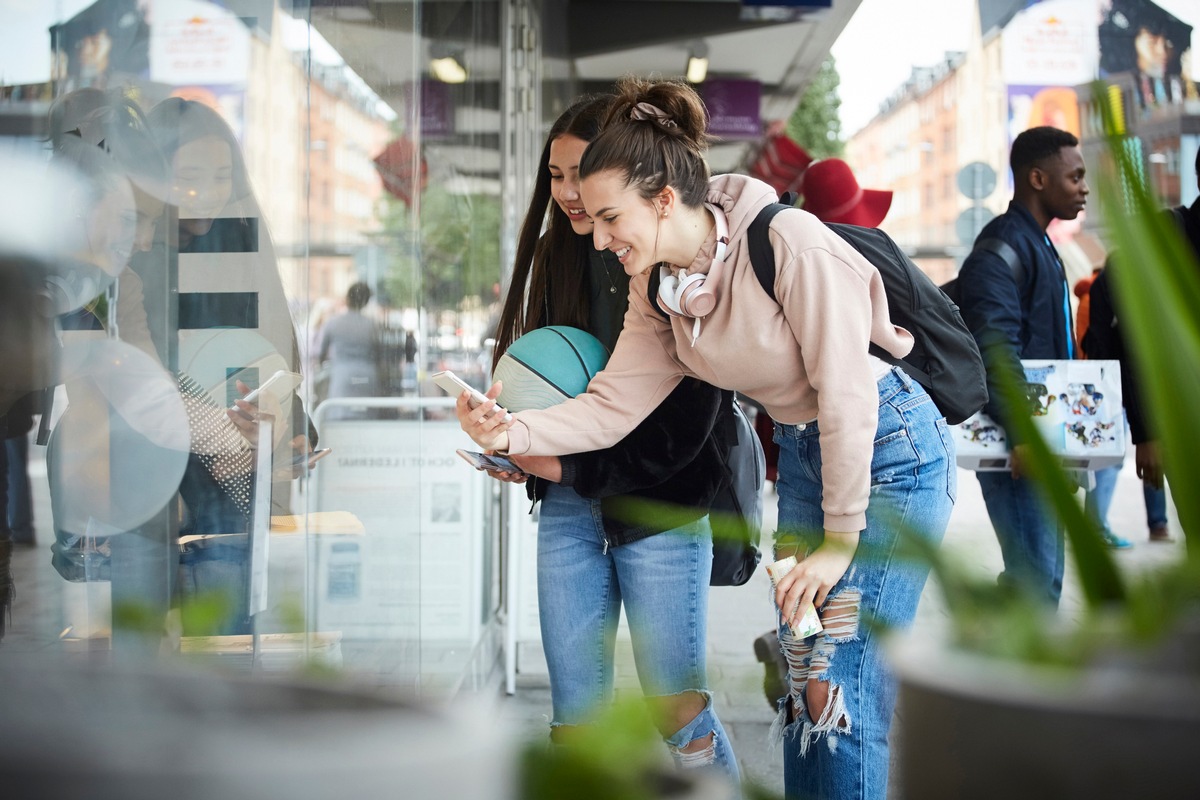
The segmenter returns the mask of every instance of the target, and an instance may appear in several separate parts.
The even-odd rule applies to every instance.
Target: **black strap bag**
[[[949,423],[958,424],[983,408],[988,399],[985,368],[974,337],[964,323],[956,304],[916,266],[883,230],[844,224],[824,223],[878,269],[882,277],[888,301],[891,321],[911,332],[915,340],[913,350],[901,360],[874,344],[870,345],[869,352],[887,363],[899,367],[924,387]],[[768,205],[759,213],[748,229],[749,255],[763,290],[774,300],[775,258],[768,236],[769,223],[777,213],[794,208],[785,202]]]

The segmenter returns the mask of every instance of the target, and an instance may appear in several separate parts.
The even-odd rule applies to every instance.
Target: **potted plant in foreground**
[[[1037,458],[1030,470],[1063,523],[1088,610],[1079,624],[1068,624],[1028,601],[970,581],[928,552],[953,618],[953,640],[937,647],[911,639],[895,643],[892,654],[901,682],[901,716],[898,733],[902,796],[914,798],[1109,797],[1200,797],[1200,771],[1194,762],[1200,751],[1200,495],[1188,487],[1200,470],[1200,357],[1200,268],[1173,221],[1157,209],[1127,148],[1102,84],[1095,89],[1104,118],[1112,161],[1098,182],[1112,239],[1120,254],[1113,278],[1121,299],[1122,326],[1138,366],[1138,376],[1159,437],[1166,473],[1174,479],[1176,504],[1188,555],[1167,569],[1133,578],[1123,575],[1074,497],[1074,490],[1027,416],[1012,415],[1023,439],[1029,441]],[[1010,403],[1020,402],[1021,387],[1003,387]]]

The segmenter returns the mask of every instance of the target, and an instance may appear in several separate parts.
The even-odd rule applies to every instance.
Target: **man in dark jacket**
[[[1040,501],[1035,485],[1022,474],[1028,446],[1020,442],[1009,422],[1012,414],[1026,411],[1003,407],[1000,375],[1006,372],[1012,381],[1025,381],[1020,359],[1071,359],[1077,357],[1069,301],[1070,292],[1062,262],[1045,231],[1053,218],[1073,220],[1085,207],[1088,190],[1083,159],[1075,135],[1055,128],[1038,126],[1022,133],[1014,140],[1010,155],[1015,190],[1008,210],[984,227],[977,241],[996,238],[1013,250],[1015,264],[993,249],[977,247],[965,261],[959,277],[962,316],[977,340],[987,366],[990,400],[984,411],[1005,429],[1011,452],[1011,472],[977,472],[988,512],[1001,546],[1005,567],[1000,583],[1022,587],[1056,606],[1061,594],[1064,560],[1063,533],[1051,511]]]
[[[1148,524],[1151,541],[1171,541],[1166,518],[1165,497],[1162,493],[1164,474],[1152,425],[1148,423],[1136,376],[1120,330],[1118,308],[1121,299],[1114,297],[1107,267],[1093,282],[1090,297],[1090,320],[1088,338],[1089,357],[1118,360],[1121,366],[1122,396],[1134,446],[1137,476],[1144,481]],[[1196,258],[1200,261],[1200,196],[1189,207],[1179,206],[1168,211],[1174,223],[1180,227]],[[1200,151],[1196,160],[1197,185],[1200,189]]]

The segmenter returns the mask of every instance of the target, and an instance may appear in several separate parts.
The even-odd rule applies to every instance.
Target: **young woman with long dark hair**
[[[731,394],[689,378],[667,393],[647,420],[610,448],[571,456],[522,459],[521,466],[529,476],[528,492],[541,503],[537,558],[540,623],[550,676],[553,710],[551,739],[561,742],[574,726],[587,724],[612,696],[615,632],[622,605],[628,620],[639,679],[653,718],[680,767],[716,767],[737,784],[740,774],[728,739],[715,711],[706,676],[706,613],[712,550],[707,508],[721,487],[725,441],[721,430],[731,413]],[[533,195],[519,238],[514,271],[496,333],[495,360],[523,333],[547,325],[566,325],[589,331],[611,350],[621,330],[628,303],[629,279],[613,254],[592,247],[592,223],[581,207],[577,166],[587,144],[596,136],[612,97],[585,97],[568,108],[552,126],[539,165]],[[651,519],[642,511],[648,506],[668,511]]]

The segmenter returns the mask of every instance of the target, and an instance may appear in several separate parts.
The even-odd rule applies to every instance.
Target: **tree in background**
[[[419,242],[414,243],[409,224],[409,210],[400,200],[388,197],[383,231],[394,241],[384,288],[394,305],[421,307],[433,311],[459,308],[465,299],[475,297],[490,303],[493,287],[500,279],[500,237],[501,209],[498,197],[479,194],[468,195],[451,193],[441,186],[431,184],[421,193]]]
[[[813,81],[805,92],[788,120],[786,132],[791,139],[805,148],[814,159],[819,159],[843,156],[844,146],[841,135],[839,113],[840,101],[838,90],[840,81],[834,60],[831,56],[821,66]]]

